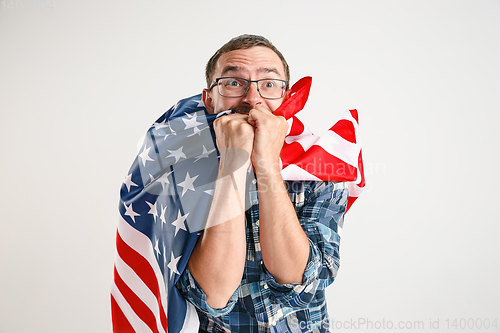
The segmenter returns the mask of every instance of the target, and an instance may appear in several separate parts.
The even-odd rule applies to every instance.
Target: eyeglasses
[[[214,80],[208,89],[211,90],[217,84],[219,94],[224,97],[240,97],[245,95],[249,88],[250,83],[255,82],[257,85],[257,90],[262,98],[271,99],[279,99],[283,97],[288,86],[288,81],[277,79],[270,79],[250,80],[234,77],[222,77]]]

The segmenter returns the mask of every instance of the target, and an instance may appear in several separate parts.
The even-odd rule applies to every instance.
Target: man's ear
[[[206,89],[203,89],[202,95],[202,99],[205,106],[209,114],[214,114],[214,111],[213,100],[210,94],[211,93],[210,90]]]
[[[283,102],[285,102],[291,95],[292,94],[291,89],[287,89],[285,92],[284,99],[283,97]]]

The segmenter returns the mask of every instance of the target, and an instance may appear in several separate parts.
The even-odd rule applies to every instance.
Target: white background
[[[446,331],[453,319],[472,318],[476,329],[452,330],[482,332],[476,327],[496,318],[500,330],[499,158],[498,154],[500,111],[500,1],[491,1],[161,1],[119,1],[5,0],[0,5],[0,332],[111,332],[110,302],[119,188],[136,153],[136,142],[150,124],[179,99],[199,93],[204,86],[204,66],[209,57],[227,40],[242,33],[262,34],[270,39],[289,60],[293,82],[306,75],[313,76],[313,86],[307,108],[298,115],[317,134],[324,133],[349,107],[359,109],[367,189],[347,215],[341,246],[342,265],[337,280],[327,291],[331,318],[345,327],[340,332],[382,331],[383,320],[408,327],[423,325]],[[344,321],[357,323],[363,318],[374,326],[349,327]]]

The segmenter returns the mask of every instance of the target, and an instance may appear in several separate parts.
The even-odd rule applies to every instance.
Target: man
[[[217,146],[220,152],[219,173],[206,228],[198,240],[186,268],[179,279],[177,286],[183,296],[196,307],[200,320],[200,331],[215,332],[306,332],[310,331],[327,332],[329,327],[324,288],[334,281],[339,265],[339,238],[336,227],[342,223],[346,208],[348,191],[343,183],[302,181],[283,181],[280,166],[280,154],[288,128],[286,119],[272,114],[288,96],[289,69],[284,57],[268,40],[260,36],[242,35],[231,40],[215,53],[208,63],[206,70],[207,88],[203,90],[203,101],[209,113],[216,114],[229,109],[237,112],[218,118],[214,123]],[[248,170],[255,172],[256,182],[249,181]],[[250,209],[243,209],[246,200]]]

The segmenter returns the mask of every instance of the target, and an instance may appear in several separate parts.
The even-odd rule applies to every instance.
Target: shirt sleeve
[[[233,309],[235,304],[236,304],[239,287],[237,289],[234,293],[229,300],[227,304],[224,308],[216,309],[210,307],[207,303],[207,299],[206,295],[191,274],[187,265],[186,268],[179,278],[176,284],[177,288],[183,297],[192,304],[199,310],[208,315],[212,316],[217,317],[228,314]]]
[[[266,281],[276,300],[290,306],[297,306],[310,303],[315,297],[334,281],[340,265],[339,246],[340,240],[339,231],[342,226],[348,198],[347,183],[327,182],[305,182],[303,191],[289,191],[291,200],[295,205],[298,218],[301,225],[309,240],[309,256],[303,277],[302,283],[286,284],[279,284],[270,273],[266,271]]]

